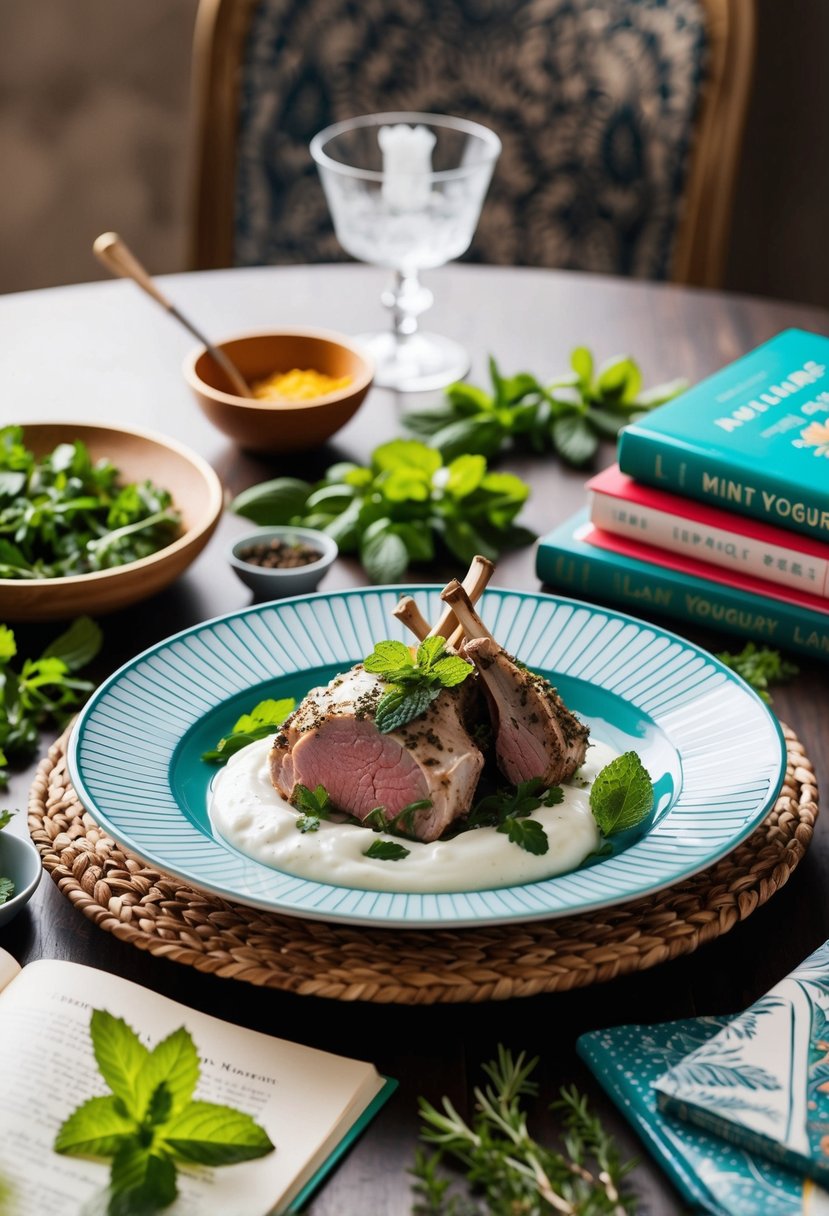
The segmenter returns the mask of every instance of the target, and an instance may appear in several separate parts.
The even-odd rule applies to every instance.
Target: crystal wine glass
[[[426,113],[394,112],[357,117],[325,128],[314,137],[309,148],[317,165],[340,245],[355,258],[394,270],[393,282],[380,298],[393,315],[391,331],[361,335],[358,339],[376,361],[375,383],[405,392],[441,388],[464,375],[470,366],[465,349],[447,337],[418,330],[418,318],[433,302],[432,293],[419,282],[418,272],[443,265],[462,254],[471,243],[501,144],[497,135],[483,125],[463,119]]]

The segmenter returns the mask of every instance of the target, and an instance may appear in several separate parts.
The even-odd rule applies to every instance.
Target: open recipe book
[[[324,1052],[242,1028],[198,1012],[129,981],[89,967],[61,961],[35,961],[22,969],[9,954],[0,949],[0,1177],[10,1191],[2,1216],[71,1216],[99,1211],[109,1176],[108,1163],[60,1155],[52,1151],[57,1129],[82,1100],[108,1091],[95,1062],[89,1030],[92,1009],[103,1009],[125,1020],[150,1047],[184,1024],[198,1049],[201,1071],[195,1097],[240,1108],[264,1126],[276,1150],[257,1160],[215,1169],[199,1166],[178,1168],[179,1198],[165,1212],[172,1216],[259,1216],[286,1211],[295,1200],[301,1202],[395,1089],[395,1083],[380,1076],[373,1065]]]

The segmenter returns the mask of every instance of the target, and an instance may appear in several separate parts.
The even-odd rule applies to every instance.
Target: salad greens
[[[10,878],[0,875],[0,906],[12,898],[15,893],[14,883]],[[12,811],[4,810],[0,812],[0,830],[6,827],[12,818]],[[2,1212],[2,1207],[0,1204],[0,1212]]]
[[[337,542],[343,553],[357,553],[367,573],[374,583],[399,582],[411,562],[432,561],[439,543],[466,565],[479,553],[494,560],[502,551],[532,542],[534,534],[514,522],[529,495],[529,487],[513,474],[488,470],[485,457],[479,454],[456,455],[445,464],[436,449],[416,440],[397,439],[376,448],[367,467],[344,462],[332,465],[316,486],[293,478],[280,478],[251,487],[232,500],[231,510],[261,525],[294,524],[323,530]]]
[[[50,453],[39,458],[25,446],[22,426],[6,426],[0,430],[0,578],[13,579],[54,578],[108,569],[142,558],[171,543],[180,528],[180,515],[173,509],[171,494],[147,481],[119,485],[117,469],[106,459],[94,463],[84,442],[61,443]]]
[[[68,1116],[59,1129],[54,1146],[55,1152],[73,1156],[112,1158],[107,1214],[113,1216],[155,1212],[171,1205],[177,1196],[176,1162],[216,1167],[256,1159],[275,1150],[265,1130],[249,1115],[230,1107],[192,1099],[200,1074],[199,1056],[191,1035],[183,1026],[149,1050],[125,1021],[101,1010],[92,1010],[90,1032],[97,1065],[111,1093],[85,1101]]]
[[[566,463],[578,467],[588,464],[596,454],[601,439],[614,440],[626,423],[684,392],[688,382],[678,380],[643,391],[640,367],[629,357],[613,358],[596,368],[592,353],[584,346],[572,351],[569,370],[546,384],[526,371],[505,378],[493,356],[489,360],[491,391],[461,381],[446,388],[444,401],[438,406],[406,414],[405,423],[413,433],[429,439],[447,462],[462,454],[479,454],[489,459],[511,444],[524,445],[537,452],[555,451]]]
[[[38,659],[25,659],[17,671],[10,666],[17,653],[15,635],[7,625],[0,625],[0,693],[4,711],[0,716],[0,785],[7,785],[7,765],[24,766],[36,755],[40,729],[44,727],[63,729],[72,715],[83,703],[94,687],[94,682],[77,678],[74,674],[94,659],[103,643],[100,627],[88,617],[79,617],[68,630],[53,641]]]

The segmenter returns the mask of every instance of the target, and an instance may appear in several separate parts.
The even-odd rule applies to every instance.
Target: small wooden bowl
[[[205,415],[221,431],[246,449],[266,453],[300,451],[317,447],[349,421],[363,401],[371,385],[374,372],[372,361],[342,335],[316,330],[287,330],[247,334],[218,344],[237,367],[249,384],[278,372],[311,369],[336,378],[350,376],[350,383],[337,391],[303,402],[280,402],[250,399],[235,395],[224,373],[202,346],[185,359],[183,371],[187,381]]]
[[[119,483],[148,480],[169,491],[182,520],[180,535],[164,548],[144,558],[108,570],[64,577],[37,579],[0,579],[0,621],[35,621],[67,619],[84,613],[93,616],[115,611],[153,595],[174,581],[204,548],[219,520],[224,503],[221,481],[209,464],[193,452],[164,436],[136,430],[93,424],[49,422],[23,424],[25,445],[39,457],[53,450],[58,444],[80,440],[87,446],[93,461],[107,457],[119,471]]]

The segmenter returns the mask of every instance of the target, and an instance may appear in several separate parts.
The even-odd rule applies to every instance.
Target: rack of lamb
[[[514,783],[538,776],[548,786],[567,779],[584,760],[588,731],[566,708],[547,681],[521,667],[498,646],[474,609],[495,568],[487,559],[476,556],[462,584],[453,579],[442,594],[447,606],[434,626],[430,626],[410,597],[404,597],[393,612],[421,642],[426,638],[445,638],[446,654],[460,656],[469,664],[468,677],[450,687],[441,687],[423,711],[397,728],[382,730],[375,719],[388,683],[360,662],[326,686],[312,689],[281,727],[269,756],[271,779],[278,792],[289,801],[296,801],[298,787],[324,787],[337,811],[363,821],[380,807],[389,825],[406,811],[405,833],[424,842],[436,840],[468,816],[486,759],[473,735],[489,709],[495,731],[495,757],[504,775]]]

